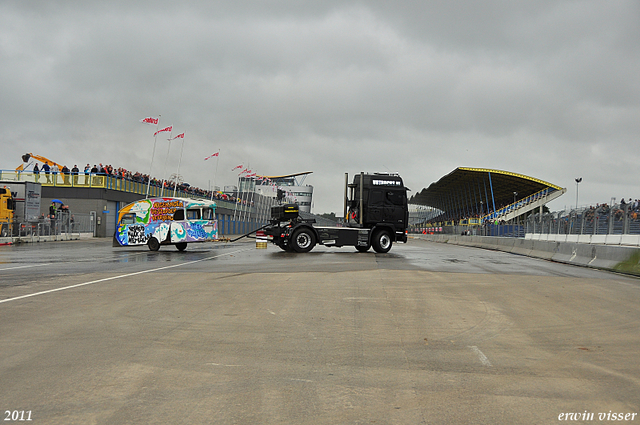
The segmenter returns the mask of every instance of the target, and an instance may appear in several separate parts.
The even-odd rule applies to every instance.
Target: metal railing
[[[18,240],[25,240],[35,241],[44,239],[55,240],[67,240],[76,238],[80,238],[83,234],[91,237],[95,235],[95,215],[89,214],[76,214],[60,213],[53,218],[43,216],[37,221],[29,222],[9,223],[3,225],[3,236],[13,241]]]
[[[465,224],[459,225],[450,223],[437,226],[418,226],[412,227],[409,231],[412,233],[458,235],[485,236],[512,237],[525,237],[525,226],[521,224],[492,224],[486,222],[482,225],[476,224],[469,225]]]
[[[528,217],[526,221],[526,233],[543,234],[588,235],[640,235],[640,208],[634,208],[629,204],[609,206],[605,205],[585,209],[542,214],[536,214]]]
[[[640,207],[629,204],[616,204],[611,206],[605,204],[600,206],[576,210],[539,214],[531,214],[525,218],[515,219],[511,222],[490,223],[485,221],[481,226],[472,220],[460,224],[451,222],[441,223],[440,227],[425,225],[415,226],[410,230],[415,233],[485,236],[513,237],[549,240],[560,242],[564,241],[581,243],[625,245],[640,245]]]
[[[558,191],[557,189],[548,187],[527,197],[510,204],[498,209],[494,212],[488,214],[483,217],[482,220],[492,220],[499,219],[504,216],[510,213],[518,210],[534,203],[549,196],[551,194]]]
[[[25,181],[39,183],[43,186],[60,187],[101,188],[143,195],[149,193],[149,197],[173,197],[174,189],[162,186],[160,182],[143,182],[109,175],[85,173],[73,174],[51,173],[47,174],[43,172],[35,173],[28,171],[0,170],[0,180]],[[214,194],[213,199],[219,207],[241,211],[255,212],[255,207],[231,200],[221,199],[219,195]],[[211,199],[211,192],[205,193],[195,193],[189,190],[176,189],[176,197],[199,199]]]

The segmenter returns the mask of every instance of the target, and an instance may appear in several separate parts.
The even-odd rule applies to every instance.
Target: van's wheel
[[[315,236],[311,230],[306,228],[302,228],[296,231],[295,231],[291,239],[291,245],[295,251],[301,253],[305,253],[311,251],[315,245]]]
[[[151,237],[148,241],[148,246],[151,251],[158,251],[160,247],[160,243],[159,242],[155,237]]]
[[[366,252],[370,249],[370,245],[365,245],[367,246],[356,246],[357,251],[361,253],[365,253]]]
[[[183,250],[184,252],[187,247],[187,243],[185,242],[181,242],[183,243],[178,243],[175,245],[178,250],[182,252]]]
[[[391,248],[392,244],[392,240],[390,234],[387,230],[378,230],[374,235],[372,241],[372,245],[374,249],[377,253],[387,253]]]

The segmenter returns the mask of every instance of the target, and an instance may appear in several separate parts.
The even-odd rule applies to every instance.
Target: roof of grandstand
[[[409,202],[413,204],[436,208],[442,211],[478,211],[482,209],[484,213],[494,209],[494,204],[496,210],[515,201],[529,198],[543,191],[544,195],[556,191],[564,191],[561,187],[539,179],[512,172],[491,169],[459,167],[414,195]]]
[[[302,172],[298,173],[286,175],[274,176],[259,176],[262,177],[266,177],[272,179],[278,179],[283,178],[296,177],[298,176],[311,174],[313,172]]]

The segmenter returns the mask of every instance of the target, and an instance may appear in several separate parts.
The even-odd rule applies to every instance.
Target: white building
[[[240,192],[254,192],[268,198],[278,198],[278,190],[281,190],[282,201],[288,203],[295,203],[299,205],[300,211],[310,213],[312,204],[313,186],[304,184],[306,177],[313,172],[304,172],[289,175],[271,176],[258,176],[250,178],[242,177],[239,184]]]

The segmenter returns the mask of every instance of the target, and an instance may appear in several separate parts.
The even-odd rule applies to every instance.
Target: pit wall
[[[525,233],[525,239],[559,242],[564,242],[584,244],[594,244],[617,245],[637,247],[640,247],[640,235],[622,234],[591,235],[585,234],[577,235],[553,234]]]
[[[630,274],[640,276],[640,248],[631,246],[618,246],[590,243],[568,242],[501,237],[442,235],[415,235],[414,238],[436,242],[502,251],[522,255],[565,263]]]

